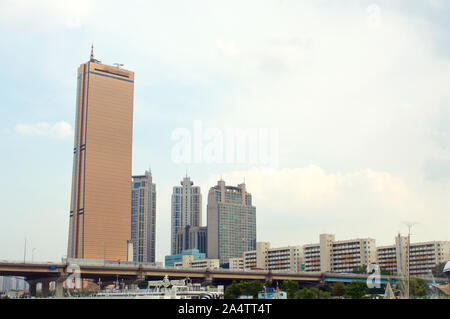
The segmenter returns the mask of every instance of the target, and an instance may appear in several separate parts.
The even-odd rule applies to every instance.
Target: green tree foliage
[[[299,290],[299,286],[297,282],[292,280],[286,280],[288,281],[283,281],[281,285],[281,290],[286,291],[287,295],[287,298],[291,299],[295,298]]]
[[[301,299],[317,299],[317,293],[311,289],[303,288],[301,290],[300,289],[296,295],[296,298]]]
[[[242,294],[245,295],[256,297],[257,297],[258,293],[259,292],[263,290],[263,283],[259,282],[261,281],[253,280],[255,281],[244,281],[239,283],[241,290]]]
[[[262,291],[264,287],[262,282],[255,280],[253,281],[242,281],[238,283],[235,281],[232,282],[232,284],[226,287],[224,297],[227,299],[235,299],[242,295],[252,296],[256,298],[258,294],[258,292]]]
[[[319,290],[319,299],[330,299],[331,297],[331,296],[330,292],[321,290]]]
[[[325,291],[330,293],[331,295],[332,289],[332,284],[327,282],[327,283],[321,285],[320,288],[321,291]]]
[[[419,278],[414,277],[410,278],[410,285],[409,289],[410,293],[410,298],[418,297],[422,297],[426,296],[429,292],[429,288],[427,282],[424,280],[420,278]],[[403,292],[405,295],[407,292],[408,283],[406,279],[397,283],[397,287],[396,288]]]
[[[238,283],[235,281],[233,281],[231,285],[227,286],[225,290],[224,297],[226,299],[235,299],[241,295],[241,290]]]
[[[367,286],[365,282],[359,281],[352,281],[351,283],[345,286],[345,291],[344,295],[346,298],[357,299],[361,299],[366,294],[367,290]]]
[[[344,296],[345,292],[345,286],[343,282],[335,282],[332,287],[332,292],[333,296],[339,297]]]
[[[283,281],[280,287],[282,290],[287,292],[289,300],[290,299],[298,298],[303,299],[329,299],[331,296],[329,291],[326,290],[331,290],[331,287],[325,285],[320,287],[320,289],[315,287],[310,289],[304,288],[299,290],[299,284],[295,281],[289,280],[287,281]],[[254,280],[256,281],[243,281],[239,282],[233,281],[231,285],[227,286],[225,290],[225,299],[235,299],[242,295],[247,295],[252,296],[256,298],[259,292],[263,290],[264,286],[262,282]],[[266,287],[268,287],[270,283],[266,281]]]
[[[267,280],[264,284],[265,287],[272,287],[273,283],[273,281],[271,280]]]
[[[416,297],[421,297],[425,296],[429,293],[429,289],[428,285],[426,281],[420,278],[411,278],[410,281],[410,295]]]

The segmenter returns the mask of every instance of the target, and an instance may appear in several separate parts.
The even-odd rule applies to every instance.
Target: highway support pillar
[[[58,298],[63,298],[64,296],[64,280],[56,280],[55,283],[55,297]]]
[[[37,286],[37,282],[33,280],[28,280],[29,288],[29,293],[30,297],[35,297],[36,295]]]
[[[50,284],[50,280],[42,280],[41,284],[42,284],[41,296],[44,298],[48,298],[50,289],[49,284]]]

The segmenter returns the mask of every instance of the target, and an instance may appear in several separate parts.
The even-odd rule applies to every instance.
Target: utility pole
[[[408,228],[408,236],[407,255],[407,299],[411,298],[410,297],[410,242],[411,230],[412,226],[416,223],[409,222],[405,222],[405,223]]]
[[[407,266],[408,275],[407,294],[407,298],[410,299],[410,230],[412,226],[413,225],[408,225],[408,243]]]

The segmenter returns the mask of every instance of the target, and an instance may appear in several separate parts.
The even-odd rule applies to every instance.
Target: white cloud
[[[252,194],[257,213],[257,221],[258,241],[269,241],[275,245],[297,245],[317,241],[319,233],[334,233],[338,239],[347,239],[357,237],[371,237],[376,239],[378,245],[392,243],[397,232],[405,233],[404,221],[412,221],[420,223],[415,227],[414,241],[424,240],[448,240],[447,228],[438,226],[450,224],[450,217],[447,212],[450,208],[450,201],[440,201],[438,206],[434,198],[450,194],[449,190],[426,187],[426,192],[417,192],[409,188],[405,181],[387,172],[366,169],[348,173],[328,173],[316,164],[301,168],[288,168],[277,170],[264,170],[255,168],[248,170],[228,172],[222,175],[227,185],[236,185],[245,179],[248,191]],[[217,176],[202,183],[202,191],[207,194],[209,187],[217,184]]]
[[[29,136],[42,136],[54,138],[59,139],[64,139],[69,138],[73,136],[73,131],[70,124],[64,121],[60,121],[53,124],[50,124],[46,122],[40,122],[33,124],[20,124],[16,125],[14,129],[18,133],[22,135]]]
[[[90,6],[90,0],[67,0],[63,1],[51,0],[42,0],[38,1],[30,0],[6,0],[1,3],[0,18],[4,21],[8,21],[8,23],[17,22],[24,26],[30,26],[39,31],[63,27],[70,29],[82,27],[82,18],[88,13]]]
[[[222,40],[217,40],[216,43],[217,48],[221,54],[222,54],[229,57],[234,57],[238,55],[239,55],[239,51],[234,42],[225,42]]]

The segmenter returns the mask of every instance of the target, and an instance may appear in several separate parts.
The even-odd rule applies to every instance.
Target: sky
[[[92,43],[96,58],[106,64],[123,63],[125,68],[135,72],[133,143],[133,174],[141,174],[151,168],[157,192],[156,259],[161,262],[170,251],[170,198],[172,190],[187,173],[201,189],[203,196],[203,222],[206,226],[207,191],[221,178],[230,186],[245,182],[256,206],[257,241],[269,241],[273,247],[317,243],[321,233],[335,234],[337,240],[374,237],[378,246],[393,244],[397,233],[408,234],[406,223],[413,223],[411,241],[450,240],[450,22],[450,3],[444,0],[312,1],[277,0],[221,1],[112,1],[0,0],[1,67],[3,75],[0,79],[0,170],[0,260],[26,260],[58,261],[66,254],[68,232],[76,89],[76,71],[79,65],[88,61]],[[238,145],[227,132],[252,132],[256,142],[246,144],[227,160],[228,152]]]

